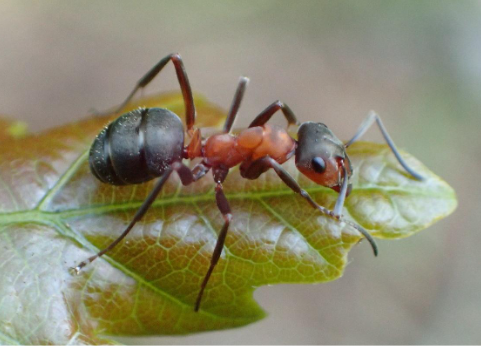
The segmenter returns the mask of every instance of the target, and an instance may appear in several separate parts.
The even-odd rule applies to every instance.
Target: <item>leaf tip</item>
[[[28,127],[26,123],[21,121],[15,121],[7,127],[6,131],[11,137],[15,139],[19,139],[25,137],[27,134],[27,129]]]

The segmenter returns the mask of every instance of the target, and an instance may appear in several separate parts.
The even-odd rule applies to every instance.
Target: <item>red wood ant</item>
[[[379,116],[374,113],[370,113],[351,140],[344,144],[322,123],[307,122],[300,124],[291,109],[284,102],[276,101],[255,117],[249,126],[236,135],[232,134],[231,130],[246,89],[248,78],[241,77],[222,132],[204,139],[195,125],[196,112],[190,84],[180,55],[172,54],[162,59],[141,79],[127,98],[117,109],[117,113],[127,105],[139,89],[144,88],[171,60],[175,68],[185,104],[187,132],[191,138],[189,145],[184,145],[184,128],[179,116],[164,108],[141,108],[122,115],[101,131],[94,141],[90,150],[89,162],[92,173],[101,181],[113,185],[139,184],[159,177],[152,190],[122,234],[106,248],[71,269],[78,275],[82,268],[115,247],[129,232],[148,210],[169,177],[175,170],[184,186],[199,180],[211,169],[216,184],[215,193],[217,206],[224,218],[224,224],[219,234],[208,270],[201,285],[195,305],[195,312],[199,309],[204,290],[221,254],[232,217],[231,210],[222,185],[232,167],[239,165],[241,176],[248,179],[256,179],[263,173],[272,168],[287,186],[323,214],[336,220],[341,220],[358,230],[369,242],[376,256],[377,252],[376,243],[369,233],[359,225],[342,217],[344,201],[351,189],[349,182],[353,169],[345,149],[363,135],[375,121],[378,125],[387,143],[399,162],[410,175],[419,180],[424,179],[405,163],[383,125]],[[316,183],[335,190],[339,195],[333,210],[318,205],[281,165],[295,155],[295,163],[300,172]],[[287,130],[267,123],[274,114],[280,109],[289,125],[299,125],[297,141],[288,134]],[[183,163],[183,159],[203,159],[192,170]]]

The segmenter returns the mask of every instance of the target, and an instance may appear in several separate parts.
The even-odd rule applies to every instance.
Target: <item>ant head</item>
[[[345,146],[324,124],[320,123],[306,122],[301,125],[298,131],[298,143],[295,154],[295,159],[296,165],[300,172],[316,183],[333,189],[339,192],[343,177],[343,164],[346,169],[348,175],[347,179],[349,179],[352,173],[350,161],[345,151]]]

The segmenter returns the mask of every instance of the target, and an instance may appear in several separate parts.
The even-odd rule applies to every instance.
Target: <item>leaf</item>
[[[25,137],[27,134],[27,126],[24,122],[18,121],[14,121],[10,119],[6,118],[0,118],[0,141],[8,139],[19,139]]]
[[[207,287],[200,313],[193,312],[194,302],[211,256],[223,220],[216,207],[211,175],[188,187],[182,187],[174,174],[141,223],[114,250],[85,268],[81,276],[71,276],[68,270],[115,239],[129,221],[152,187],[152,183],[115,188],[101,183],[90,174],[87,159],[91,141],[109,119],[96,117],[21,139],[3,140],[0,152],[0,278],[0,343],[38,344],[109,343],[102,335],[131,335],[180,334],[241,326],[261,319],[265,314],[253,299],[254,287],[278,283],[310,283],[331,281],[341,276],[347,261],[347,253],[361,238],[356,230],[321,215],[286,187],[274,173],[268,172],[255,181],[243,180],[234,169],[224,185],[234,216],[222,256]],[[451,213],[457,207],[455,193],[449,186],[408,154],[403,153],[410,165],[428,178],[422,182],[413,180],[402,170],[386,145],[359,142],[348,150],[355,168],[353,192],[346,202],[345,215],[364,226],[377,237],[398,238],[409,236]],[[313,184],[301,176],[290,161],[285,167],[321,205],[332,208],[335,203],[336,192]],[[219,126],[223,120],[223,113],[200,97],[195,97],[201,126]],[[157,104],[183,115],[181,96],[173,94],[141,101],[150,106]]]

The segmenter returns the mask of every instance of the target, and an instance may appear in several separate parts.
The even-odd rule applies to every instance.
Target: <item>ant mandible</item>
[[[383,136],[402,167],[416,179],[423,180],[422,176],[411,169],[403,160],[377,114],[370,113],[351,140],[344,144],[322,123],[307,122],[300,124],[291,109],[284,102],[276,101],[255,117],[248,128],[235,135],[231,130],[246,89],[248,78],[241,77],[222,132],[204,139],[195,125],[196,112],[191,89],[180,54],[171,54],[160,60],[137,84],[131,93],[115,112],[117,113],[127,105],[139,89],[143,88],[172,60],[185,103],[187,133],[191,139],[188,145],[184,146],[185,131],[181,120],[175,113],[163,108],[142,108],[123,114],[101,131],[90,148],[89,162],[91,171],[101,182],[116,185],[140,184],[159,177],[152,190],[122,234],[106,248],[82,262],[72,270],[78,275],[82,268],[115,247],[144,215],[152,204],[170,175],[175,171],[185,187],[198,180],[211,170],[214,177],[216,204],[224,219],[224,224],[219,234],[208,270],[202,282],[195,305],[195,311],[199,310],[204,290],[221,254],[232,217],[231,210],[222,185],[232,167],[240,165],[240,173],[243,178],[255,180],[263,173],[272,168],[287,186],[326,216],[350,225],[360,232],[369,242],[376,256],[377,252],[376,243],[369,233],[359,225],[342,217],[343,204],[351,189],[349,182],[353,171],[346,149],[364,134],[373,123],[377,123]],[[317,204],[310,196],[281,165],[293,156],[299,171],[317,184],[333,189],[340,194],[332,211]],[[267,123],[278,110],[282,112],[289,125],[299,125],[297,141],[288,134],[287,130]],[[192,170],[183,163],[183,159],[203,159]]]

